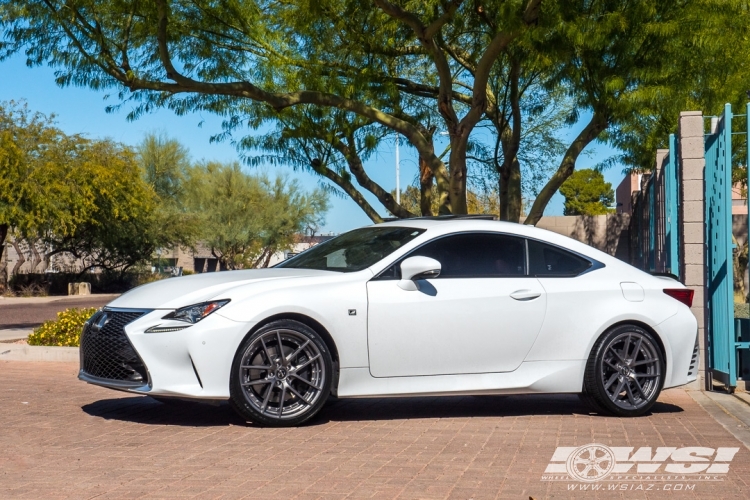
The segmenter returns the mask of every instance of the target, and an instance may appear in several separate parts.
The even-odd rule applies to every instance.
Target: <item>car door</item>
[[[426,256],[438,260],[442,267],[440,277],[419,281],[419,290],[404,290],[397,285],[400,275],[399,262],[368,283],[368,347],[371,374],[376,377],[419,376],[503,372],[513,371],[520,365],[537,337],[545,315],[546,295],[538,280],[527,275],[525,239],[499,233],[478,232],[454,234],[433,240],[405,256]]]

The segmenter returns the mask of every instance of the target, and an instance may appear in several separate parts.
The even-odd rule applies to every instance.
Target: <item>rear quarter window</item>
[[[577,276],[589,269],[593,265],[592,262],[573,253],[552,245],[528,239],[529,273],[531,276],[542,277],[572,277]]]

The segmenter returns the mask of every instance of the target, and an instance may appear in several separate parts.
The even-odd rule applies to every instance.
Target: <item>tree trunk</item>
[[[498,168],[501,181],[500,192],[500,220],[518,223],[520,220],[522,200],[520,166],[517,155],[520,148],[522,128],[522,117],[520,105],[520,97],[519,86],[521,67],[520,60],[514,58],[511,62],[509,81],[510,88],[509,99],[511,111],[512,123],[504,118],[497,124],[499,144],[496,144],[496,156],[498,146],[502,145],[503,155],[503,164]]]
[[[606,129],[608,125],[608,121],[605,115],[596,111],[589,122],[572,143],[567,150],[557,170],[540,192],[533,204],[524,224],[535,225],[541,218],[547,205],[554,194],[558,191],[560,187],[570,176],[574,171],[576,162],[578,157],[585,147],[596,139],[602,131]]]
[[[432,190],[434,175],[428,165],[424,158],[420,155],[419,160],[420,186],[420,214],[423,216],[433,216],[432,209]],[[432,140],[432,136],[430,136],[430,141],[433,145],[432,149],[434,153],[434,144]]]
[[[0,224],[0,292],[4,292],[7,287],[7,263],[4,259],[5,253],[5,240],[7,236],[9,229],[8,224]]]
[[[36,247],[35,242],[31,242],[27,240],[30,249],[32,254],[32,259],[30,273],[35,273],[37,268],[42,261],[42,259]]]
[[[449,166],[450,182],[449,186],[450,192],[450,203],[451,213],[457,215],[468,214],[467,203],[467,165],[466,158],[468,143],[468,134],[456,137],[452,136],[451,137],[450,168]]]
[[[744,284],[744,275],[747,267],[748,247],[747,243],[740,247],[734,235],[732,235],[732,241],[734,245],[733,254],[733,283],[735,302],[745,303],[747,301]]]
[[[517,157],[514,157],[509,166],[509,174],[506,183],[507,200],[506,205],[506,217],[502,219],[508,221],[516,223],[520,222],[522,204],[521,175],[520,164]]]
[[[21,250],[17,240],[14,237],[11,242],[15,250],[18,255],[18,260],[14,266],[12,271],[11,276],[17,275],[20,268],[26,261],[25,255]]]

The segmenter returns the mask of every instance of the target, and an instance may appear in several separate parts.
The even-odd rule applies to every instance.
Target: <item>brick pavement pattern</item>
[[[261,428],[242,422],[226,404],[217,407],[192,403],[165,405],[146,397],[117,392],[77,382],[75,364],[0,362],[0,498],[228,498],[280,499],[397,498],[413,499],[572,498],[749,498],[750,453],[682,390],[665,391],[651,415],[631,420],[590,415],[575,395],[340,400],[329,405],[310,425],[291,429]],[[541,477],[556,446],[577,446],[594,442],[612,446],[676,446],[741,447],[724,481],[697,483],[694,490],[678,492],[650,491],[587,492],[569,491],[566,483],[541,482]]]

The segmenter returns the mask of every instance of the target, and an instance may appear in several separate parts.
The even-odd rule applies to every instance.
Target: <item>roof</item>
[[[591,246],[568,237],[548,230],[524,224],[502,221],[473,218],[465,218],[456,217],[452,218],[415,218],[395,220],[371,226],[369,227],[378,227],[387,226],[416,228],[428,230],[434,235],[463,231],[497,231],[549,242],[583,254],[604,262],[621,262],[613,257]]]

